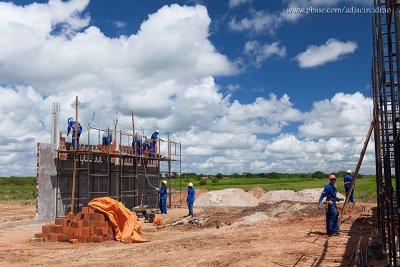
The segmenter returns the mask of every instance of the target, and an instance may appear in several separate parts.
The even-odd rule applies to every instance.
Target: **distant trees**
[[[328,176],[324,173],[320,171],[318,171],[314,172],[311,176],[313,178],[324,178]]]

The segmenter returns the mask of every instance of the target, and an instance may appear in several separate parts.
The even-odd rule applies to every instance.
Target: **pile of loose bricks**
[[[42,233],[38,233],[34,235],[37,238],[47,239],[52,242],[68,242],[72,244],[83,243],[99,243],[108,240],[114,240],[114,233],[111,221],[103,214],[94,210],[92,207],[83,207],[81,212],[80,212],[75,215],[73,213],[69,213],[66,218],[56,218],[54,224],[49,224],[42,226]]]

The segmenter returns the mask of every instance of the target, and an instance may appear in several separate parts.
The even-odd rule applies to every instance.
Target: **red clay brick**
[[[85,227],[90,227],[90,221],[88,220],[83,220],[82,222],[82,226]]]
[[[71,226],[74,228],[82,228],[82,221],[71,221]]]
[[[89,207],[82,207],[82,214],[89,214]]]
[[[58,241],[63,242],[68,242],[69,240],[70,239],[68,234],[59,234],[58,237]]]
[[[87,243],[87,236],[81,235],[82,236],[78,236],[77,238],[80,243]]]
[[[93,233],[94,232],[92,227],[83,227],[81,230],[81,234],[85,236],[92,235]]]
[[[84,220],[89,221],[90,219],[90,214],[86,213],[82,213],[82,220]]]
[[[107,235],[107,230],[103,227],[101,228],[96,228],[95,233],[96,235],[100,235],[102,236]]]
[[[75,217],[75,221],[76,219],[77,221],[82,219],[82,213],[80,212],[78,212]]]
[[[103,242],[103,236],[94,235],[93,238],[94,236],[94,242],[97,243]]]
[[[94,236],[89,235],[88,237],[87,235],[87,243],[93,243],[94,241]]]
[[[108,240],[115,240],[115,238],[113,234],[109,234],[108,236]]]
[[[88,212],[89,214],[93,214],[95,211],[93,208],[88,206]]]
[[[43,237],[43,233],[35,233],[34,236],[36,238],[42,238]]]
[[[67,218],[56,218],[55,221],[55,225],[67,226]]]
[[[67,215],[67,220],[71,221],[75,219],[75,215],[73,213],[69,212]]]
[[[104,221],[96,221],[95,220],[94,225],[93,227],[100,228],[104,228],[106,225]]]
[[[105,217],[104,214],[100,213],[95,213],[95,221],[105,222],[103,221],[105,221]]]
[[[56,242],[58,239],[58,234],[54,233],[50,233],[49,236],[49,241],[52,242]]]
[[[74,228],[73,231],[73,236],[76,236],[74,237],[82,235],[81,230],[83,229],[81,228]]]
[[[49,238],[49,233],[42,233],[42,238]]]
[[[53,232],[56,233],[63,233],[63,227],[65,226],[59,225],[54,225],[53,228],[54,229]]]
[[[54,225],[52,224],[46,224],[48,225],[43,225],[42,228],[42,233],[52,233],[54,229]]]
[[[69,239],[69,243],[72,244],[78,244],[79,240],[78,242],[78,239]]]

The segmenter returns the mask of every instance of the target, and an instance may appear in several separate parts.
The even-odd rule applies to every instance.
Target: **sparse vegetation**
[[[36,198],[36,177],[17,177],[11,176],[13,177],[0,177],[0,200],[31,200]]]

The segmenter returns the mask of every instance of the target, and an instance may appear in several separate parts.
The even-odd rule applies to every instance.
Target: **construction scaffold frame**
[[[400,0],[374,0],[374,8],[385,8],[388,12],[374,14],[372,24],[373,44],[372,76],[374,107],[373,111],[374,121],[375,155],[376,161],[376,178],[378,226],[384,249],[388,254],[389,266],[398,266],[399,262],[399,254],[400,212],[398,204],[400,203],[400,166],[399,143],[399,122],[400,118],[399,114],[400,70],[400,18],[399,14]]]
[[[136,146],[132,146],[139,139],[144,140],[148,138],[136,134],[123,132],[119,130],[101,129],[87,125],[87,144],[81,144],[79,150],[75,151],[71,144],[62,140],[57,151],[56,167],[57,171],[56,182],[57,189],[56,196],[56,216],[64,216],[71,210],[76,213],[91,200],[96,197],[109,196],[123,203],[126,207],[131,208],[138,206],[146,206],[157,209],[159,202],[158,188],[161,179],[169,180],[169,197],[168,206],[182,206],[181,179],[181,169],[182,151],[181,142],[172,141],[168,132],[168,140],[158,138],[155,152],[151,157],[148,151],[144,150],[137,154]],[[112,133],[115,139],[110,145],[101,145],[101,138],[104,133]],[[171,181],[172,175],[179,176],[179,190],[173,190]],[[76,164],[75,169],[76,181],[75,190],[73,191],[72,179],[74,170],[73,165],[75,159]],[[179,202],[172,200],[172,194],[179,194]],[[98,142],[91,143],[98,137]]]

